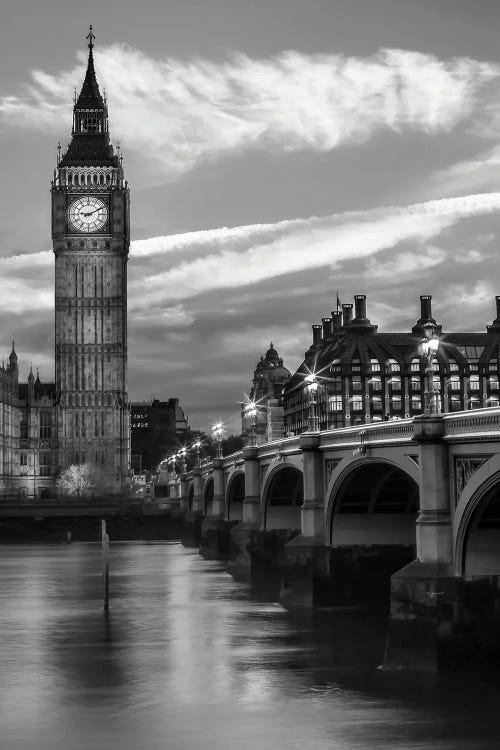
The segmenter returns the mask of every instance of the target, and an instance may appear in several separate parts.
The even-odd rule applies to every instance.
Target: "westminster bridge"
[[[279,573],[281,602],[289,607],[350,607],[391,600],[386,666],[435,668],[457,660],[500,659],[500,407],[472,411],[431,415],[322,432],[309,432],[262,445],[245,447],[241,452],[216,459],[187,473],[160,476],[167,505],[184,515],[185,544],[199,545],[203,556],[227,559],[230,572],[251,581]]]

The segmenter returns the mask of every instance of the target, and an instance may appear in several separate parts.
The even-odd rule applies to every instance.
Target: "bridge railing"
[[[450,413],[443,415],[443,419],[445,430],[444,437],[450,439],[469,438],[476,439],[480,437],[489,438],[489,437],[500,438],[500,407],[490,407],[486,408]]]

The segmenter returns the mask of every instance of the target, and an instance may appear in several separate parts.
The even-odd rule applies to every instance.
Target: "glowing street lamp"
[[[256,445],[256,429],[257,407],[255,402],[251,401],[245,405],[244,411],[245,415],[249,418],[251,423],[250,442],[251,447]]]
[[[192,447],[195,449],[195,467],[198,468],[200,467],[200,456],[201,440],[200,442],[199,440],[194,443]]]
[[[217,446],[217,450],[216,455],[217,458],[222,458],[222,443],[223,427],[223,423],[219,421],[213,425],[211,429],[212,435],[212,439],[216,442]]]
[[[434,377],[433,360],[439,348],[439,339],[435,334],[434,325],[429,323],[424,326],[424,332],[425,336],[418,346],[418,355],[425,360],[426,364],[425,374],[426,378],[424,397],[424,414],[428,415],[440,413],[440,396],[439,389],[434,387]]]
[[[316,375],[314,373],[310,373],[305,376],[304,381],[305,387],[308,393],[309,399],[309,414],[308,427],[309,431],[314,432],[319,431],[319,420],[317,414],[317,405],[316,396],[318,389],[318,384]]]
[[[171,467],[171,471],[174,473],[176,473],[176,458],[177,458],[176,454],[172,454],[167,460]]]
[[[182,473],[186,473],[187,469],[187,465],[186,460],[187,449],[186,447],[182,447],[179,452],[179,457],[182,462]]]

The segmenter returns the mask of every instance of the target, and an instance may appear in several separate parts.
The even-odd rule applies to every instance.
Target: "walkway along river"
[[[499,742],[498,705],[500,689],[493,676],[392,673],[377,670],[385,639],[385,619],[362,617],[351,612],[316,613],[298,621],[278,604],[253,597],[247,585],[235,582],[216,561],[208,561],[177,543],[110,543],[111,599],[109,617],[103,612],[100,544],[0,545],[0,721],[2,750],[70,748],[172,750],[309,748],[313,750],[402,749],[451,750],[497,748]]]

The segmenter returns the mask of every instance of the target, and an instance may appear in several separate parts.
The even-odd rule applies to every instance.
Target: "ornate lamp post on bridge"
[[[319,431],[319,421],[317,413],[317,405],[316,396],[318,389],[318,384],[316,375],[314,373],[310,373],[304,377],[304,381],[309,400],[309,406],[308,429],[311,432],[315,432]]]
[[[212,438],[216,443],[217,447],[216,458],[222,458],[222,444],[223,426],[223,422],[218,422],[213,425],[211,430],[212,434]]]
[[[250,446],[254,446],[257,444],[256,435],[256,429],[257,407],[254,401],[250,401],[245,405],[244,410],[245,416],[250,419],[251,428],[250,433]]]
[[[192,447],[195,449],[195,468],[200,468],[200,456],[201,440],[200,442],[199,440],[194,443]]]
[[[425,376],[426,380],[425,384],[424,399],[424,415],[440,414],[440,391],[434,387],[434,374],[433,361],[439,347],[439,339],[435,334],[434,325],[429,323],[424,326],[424,332],[425,336],[418,346],[418,353],[420,357],[424,359],[426,363]]]

